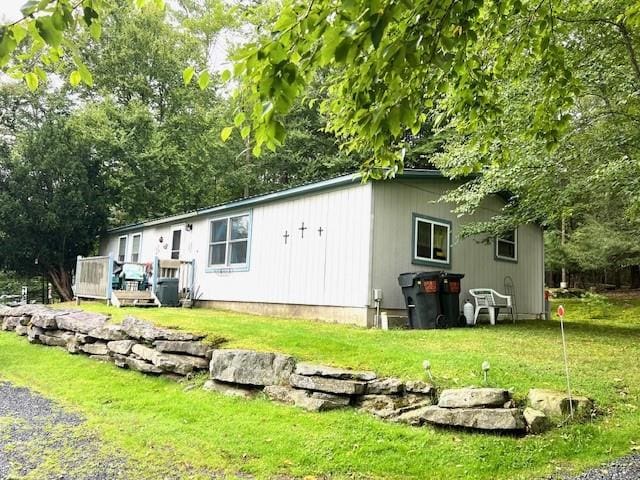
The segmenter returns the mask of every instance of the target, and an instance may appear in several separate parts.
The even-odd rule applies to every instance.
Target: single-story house
[[[466,299],[470,288],[491,288],[504,293],[507,282],[512,287],[518,316],[527,319],[544,313],[543,286],[544,260],[543,231],[539,225],[528,224],[497,238],[456,238],[462,223],[489,219],[501,210],[505,201],[498,195],[486,198],[474,215],[460,218],[452,211],[453,205],[437,201],[455,184],[434,170],[407,170],[392,180],[363,183],[352,174],[177,215],[111,229],[101,242],[100,253],[121,261],[147,263],[155,258],[193,261],[193,277],[198,305],[260,314],[301,317],[372,326],[375,312],[374,289],[382,292],[382,310],[394,316],[405,312],[404,298],[398,284],[398,275],[403,272],[441,270],[463,274],[461,304]]]

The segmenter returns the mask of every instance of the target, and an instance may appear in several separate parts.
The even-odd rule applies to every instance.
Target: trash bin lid
[[[409,287],[413,285],[414,278],[416,274],[413,272],[410,272],[406,273],[401,273],[398,277],[398,282],[400,287]]]
[[[438,271],[428,271],[426,272],[420,272],[416,274],[415,273],[415,278],[419,280],[427,280],[438,279],[441,275],[444,272]]]
[[[463,278],[464,278],[465,274],[455,273],[446,272],[442,271],[444,272],[440,272],[440,276],[442,279],[459,280]]]

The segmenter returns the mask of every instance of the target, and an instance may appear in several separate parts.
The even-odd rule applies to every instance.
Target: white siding
[[[505,277],[511,276],[515,286],[518,314],[537,314],[543,312],[543,244],[541,227],[533,225],[525,225],[518,228],[518,263],[495,260],[493,240],[486,244],[486,236],[457,240],[460,225],[466,222],[488,220],[499,211],[504,202],[496,196],[485,200],[473,217],[459,218],[452,211],[453,205],[437,201],[442,194],[452,186],[451,182],[439,179],[411,180],[400,180],[393,182],[376,182],[373,187],[374,197],[374,225],[371,288],[382,288],[384,297],[383,306],[389,309],[404,308],[404,302],[397,280],[399,274],[405,272],[444,270],[465,275],[462,284],[461,303],[468,297],[468,288],[492,288],[503,293]],[[453,243],[450,268],[412,264],[412,213],[448,220],[452,223]]]
[[[354,184],[302,196],[285,198],[257,205],[250,209],[239,208],[183,220],[183,224],[192,223],[194,229],[190,232],[183,230],[181,260],[196,260],[196,287],[199,291],[201,300],[276,303],[352,307],[364,307],[368,305],[368,279],[370,252],[371,185]],[[212,219],[244,213],[251,213],[251,232],[249,250],[249,264],[246,271],[223,271],[208,268],[209,226]],[[171,223],[144,228],[140,260],[149,263],[156,255],[162,258],[170,258],[171,246]],[[103,243],[101,253],[117,252],[117,238],[125,234],[112,233]],[[302,239],[300,228],[303,222],[307,228]],[[290,235],[285,245],[283,236],[286,230]],[[140,230],[128,232],[129,237]],[[318,230],[322,226],[322,235]]]

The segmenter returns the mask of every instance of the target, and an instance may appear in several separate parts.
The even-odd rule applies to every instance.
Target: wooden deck
[[[135,291],[113,290],[111,298],[111,303],[117,307],[125,307],[129,306],[136,307],[160,307],[161,305],[156,296],[151,291]]]

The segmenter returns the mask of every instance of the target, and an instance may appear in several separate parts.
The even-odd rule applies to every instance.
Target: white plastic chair
[[[488,312],[491,325],[495,325],[496,319],[497,319],[501,308],[506,308],[510,310],[512,319],[515,324],[515,318],[513,314],[513,308],[512,297],[508,295],[503,295],[491,289],[470,289],[469,292],[474,298],[475,302],[474,323],[475,325],[481,309],[486,309]]]

